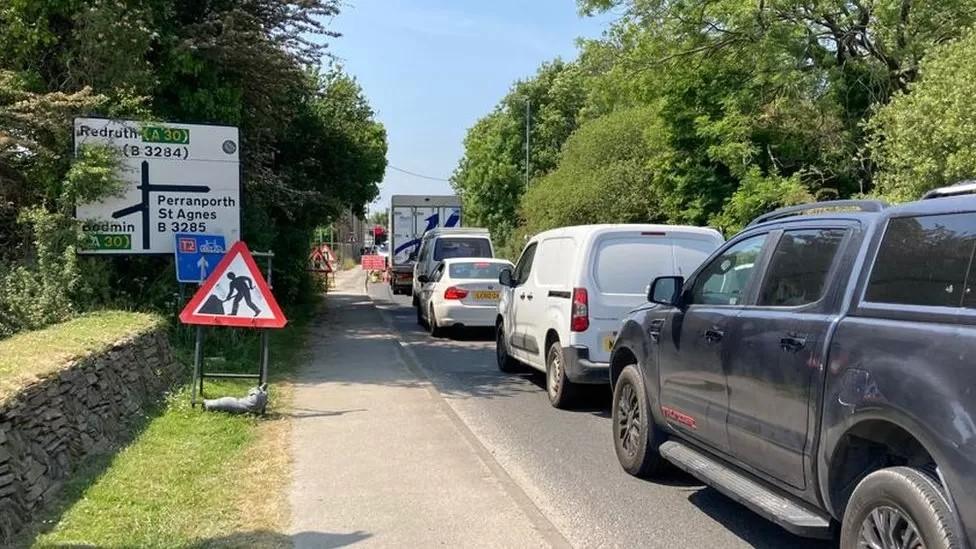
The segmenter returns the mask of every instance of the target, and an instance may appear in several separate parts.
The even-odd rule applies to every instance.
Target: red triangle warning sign
[[[185,324],[256,328],[283,328],[287,321],[243,240],[238,241],[228,251],[180,314],[180,321]]]

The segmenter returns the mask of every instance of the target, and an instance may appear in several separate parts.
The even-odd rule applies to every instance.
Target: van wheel
[[[509,353],[504,331],[504,327],[503,323],[499,322],[496,329],[496,359],[498,368],[501,372],[508,373],[516,373],[519,369],[519,364]]]
[[[943,491],[932,477],[918,469],[907,467],[891,467],[869,474],[855,488],[844,514],[841,532],[841,549],[853,549],[861,547],[876,547],[884,549],[937,547],[956,549],[961,547],[960,534],[957,530],[955,519]]]
[[[444,333],[444,329],[439,326],[435,316],[434,310],[432,304],[428,311],[427,323],[428,327],[429,333],[432,337],[438,338],[443,337]]]
[[[564,409],[568,408],[576,398],[579,387],[566,377],[565,364],[560,343],[557,339],[550,344],[546,357],[546,383],[547,391],[551,405],[557,408]]]

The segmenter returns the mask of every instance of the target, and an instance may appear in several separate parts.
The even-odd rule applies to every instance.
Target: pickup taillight
[[[570,329],[574,332],[583,332],[587,330],[589,326],[588,305],[588,294],[586,288],[574,288],[572,296],[571,318]]]

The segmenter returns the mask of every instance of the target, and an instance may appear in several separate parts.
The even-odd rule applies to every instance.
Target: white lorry
[[[390,225],[389,283],[394,294],[411,294],[413,286],[413,271],[422,238],[427,231],[441,227],[461,227],[462,219],[461,203],[459,197],[453,195],[441,196],[415,195],[395,195],[391,197]]]

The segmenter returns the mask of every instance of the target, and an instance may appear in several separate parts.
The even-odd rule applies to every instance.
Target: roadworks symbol
[[[284,326],[287,321],[244,242],[240,241],[230,249],[180,314],[180,320],[187,324],[195,324],[263,328],[279,328]]]

